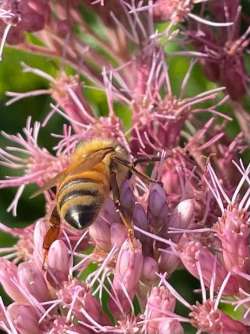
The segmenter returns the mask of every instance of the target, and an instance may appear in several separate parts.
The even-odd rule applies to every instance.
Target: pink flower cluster
[[[102,333],[183,334],[193,327],[197,334],[250,334],[249,306],[250,300],[250,165],[246,165],[243,158],[250,142],[249,116],[244,106],[248,93],[248,75],[245,62],[249,51],[249,30],[244,27],[250,18],[242,9],[239,0],[160,0],[148,1],[126,0],[93,1],[69,0],[11,0],[0,2],[1,55],[5,45],[59,60],[63,65],[54,76],[22,63],[23,70],[44,77],[48,82],[48,88],[23,93],[7,91],[9,105],[23,98],[47,94],[53,99],[46,119],[41,124],[28,118],[25,128],[16,134],[1,133],[11,144],[0,150],[0,164],[19,173],[0,181],[0,188],[17,187],[17,192],[8,210],[18,216],[18,202],[26,186],[33,184],[41,187],[68,166],[70,157],[79,142],[96,138],[112,138],[126,148],[132,160],[147,158],[151,163],[139,162],[136,168],[159,182],[149,183],[134,175],[120,187],[121,207],[133,224],[135,238],[133,246],[128,238],[128,232],[116,210],[111,196],[107,199],[94,223],[85,230],[76,230],[62,220],[59,238],[50,247],[44,268],[43,240],[49,225],[49,219],[56,202],[54,190],[44,191],[46,203],[46,215],[26,228],[11,228],[1,223],[0,230],[18,239],[12,247],[0,248],[0,283],[12,301],[8,306],[0,298],[0,328],[8,334],[87,334]],[[56,112],[66,120],[61,134],[52,134],[58,141],[53,154],[38,145],[39,132]],[[199,281],[200,286],[195,303],[187,301],[171,282],[171,276],[177,271],[186,271]],[[170,73],[172,56],[189,58],[189,66],[176,94]],[[97,109],[86,97],[85,89],[90,86],[105,93],[107,101],[107,116],[97,117]],[[190,95],[188,91],[193,71],[200,64],[211,88]],[[233,139],[228,134],[228,126],[235,115],[241,130]],[[131,126],[125,129],[122,119],[117,116],[117,104],[131,119]],[[179,314],[177,301],[187,309],[186,315]],[[231,114],[220,111],[223,105],[231,106]],[[41,43],[36,43],[28,36],[31,32]],[[65,67],[69,67],[76,75],[69,75]],[[230,306],[232,312],[227,312],[226,303]],[[90,23],[89,14],[96,20]]]

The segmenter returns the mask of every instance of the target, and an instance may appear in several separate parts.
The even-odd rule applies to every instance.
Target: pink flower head
[[[208,167],[213,186],[209,186],[220,208],[222,216],[218,220],[218,222],[214,225],[214,229],[221,244],[223,260],[228,271],[240,274],[241,273],[249,274],[248,264],[249,254],[249,228],[248,224],[249,220],[249,213],[248,211],[250,203],[249,198],[249,190],[239,199],[246,179],[248,183],[248,177],[250,169],[250,165],[245,169],[241,162],[240,166],[236,164],[235,165],[242,175],[242,177],[231,199],[224,190],[216,174],[210,165]],[[249,285],[249,284],[240,279],[241,283],[247,290]]]
[[[100,304],[97,300],[91,293],[90,289],[84,284],[76,280],[72,280],[68,282],[65,282],[63,288],[57,292],[57,295],[61,301],[64,305],[64,307],[69,309],[67,317],[70,318],[71,314],[75,316],[84,323],[84,321],[88,323],[91,319],[98,323],[103,324],[107,324],[107,319],[102,310]]]
[[[163,21],[170,21],[174,23],[177,23],[186,19],[188,15],[191,11],[196,1],[192,0],[184,1],[186,0],[156,0],[154,6],[154,17],[158,22],[158,20]]]
[[[210,286],[211,282],[213,282],[216,292],[222,284],[226,277],[228,273],[226,269],[218,258],[216,254],[213,254],[209,248],[198,240],[193,236],[190,235],[188,236],[185,235],[180,239],[178,248],[180,258],[186,269],[193,275],[199,279],[201,274],[202,274],[205,286],[208,287]],[[232,276],[229,282],[224,288],[224,294],[236,294],[239,288],[237,280]]]
[[[238,208],[233,206],[229,206],[224,212],[223,216],[219,218],[218,222],[214,227],[221,242],[222,247],[223,259],[226,269],[237,272],[249,272],[249,234],[250,234],[248,222],[249,220],[249,214],[243,210],[239,210]]]
[[[51,94],[59,106],[61,106],[72,122],[72,125],[76,133],[82,131],[84,127],[91,124],[95,121],[91,107],[87,103],[83,95],[82,90],[82,85],[78,77],[70,77],[63,72],[52,82],[51,89]]]
[[[178,300],[190,310],[189,319],[182,318],[177,316],[175,317],[181,321],[188,321],[201,332],[203,331],[211,334],[215,334],[220,333],[225,334],[248,333],[249,327],[243,324],[243,322],[235,320],[231,318],[218,308],[219,303],[224,291],[224,289],[228,282],[230,278],[230,274],[227,275],[220,288],[215,299],[214,292],[215,276],[211,281],[209,288],[209,299],[206,295],[206,290],[203,278],[203,274],[200,270],[200,281],[202,293],[202,303],[197,302],[195,305],[191,305],[170,285],[162,275],[160,276],[162,281],[172,294]]]
[[[56,157],[52,156],[45,148],[40,148],[37,141],[40,128],[40,123],[36,122],[33,127],[31,123],[31,118],[28,118],[26,126],[23,130],[24,134],[10,135],[3,133],[3,135],[15,145],[6,148],[6,150],[0,149],[0,164],[15,170],[20,170],[25,174],[21,176],[12,176],[5,180],[0,180],[0,188],[11,187],[19,187],[19,188],[13,202],[9,208],[16,214],[16,209],[18,201],[26,185],[33,183],[35,183],[40,186],[44,185],[47,182],[64,168],[68,159],[67,156],[63,155]],[[21,151],[24,157],[19,157]]]
[[[3,257],[10,259],[12,259],[14,263],[18,263],[20,261],[24,260],[28,260],[32,258],[33,250],[34,247],[33,242],[33,236],[34,228],[33,226],[29,226],[24,228],[12,228],[0,223],[0,231],[6,233],[10,234],[11,236],[16,238],[18,239],[16,243],[16,244],[11,247],[2,247],[0,251]]]
[[[247,74],[244,62],[244,52],[249,44],[248,33],[249,35],[249,28],[240,36],[239,24],[241,19],[239,1],[226,1],[222,4],[218,5],[214,4],[210,4],[210,8],[213,14],[225,22],[232,22],[228,27],[222,28],[216,35],[214,32],[214,28],[202,25],[202,26],[196,24],[195,29],[188,32],[188,33],[195,46],[206,56],[201,58],[201,63],[203,64],[207,77],[211,80],[219,83],[227,88],[228,93],[233,100],[239,100],[246,94],[247,88]]]
[[[201,305],[201,304],[194,305],[190,314],[191,319],[191,323],[196,327],[205,332],[211,334],[223,333],[228,334],[246,334],[249,332],[249,328],[243,324],[239,321],[233,319],[228,316],[220,310],[214,308],[214,304],[208,300],[207,302]]]

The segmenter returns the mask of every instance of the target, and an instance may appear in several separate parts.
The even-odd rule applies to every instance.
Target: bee
[[[92,140],[79,144],[70,159],[68,167],[53,178],[38,191],[33,197],[42,192],[56,185],[56,205],[51,214],[49,228],[44,238],[43,247],[45,253],[44,258],[44,262],[51,244],[58,238],[60,231],[60,225],[62,220],[77,229],[84,229],[93,223],[98,215],[103,204],[110,192],[112,193],[115,206],[120,215],[122,221],[127,227],[129,239],[133,240],[134,234],[131,222],[128,220],[120,205],[120,194],[119,190],[122,183],[130,176],[131,172],[136,174],[147,182],[157,182],[139,171],[135,167],[137,163],[149,160],[148,158],[144,159],[139,159],[132,162],[129,159],[129,155],[125,148],[113,140],[103,139],[92,139]]]

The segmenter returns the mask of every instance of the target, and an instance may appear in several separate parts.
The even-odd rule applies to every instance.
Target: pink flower
[[[10,177],[8,179],[0,181],[0,188],[11,187],[19,187],[19,188],[12,204],[10,205],[9,210],[13,210],[14,215],[16,215],[16,210],[19,199],[27,184],[35,183],[40,186],[44,185],[49,180],[63,169],[66,164],[68,159],[64,154],[57,157],[53,156],[44,148],[40,148],[37,142],[40,128],[40,123],[36,122],[32,128],[31,119],[29,116],[26,126],[23,130],[24,136],[19,133],[16,135],[10,135],[3,133],[6,138],[13,143],[11,147],[7,147],[6,150],[0,149],[0,164],[15,170],[21,170],[25,175]],[[24,155],[20,158],[20,152]]]
[[[201,62],[208,78],[226,87],[228,93],[233,100],[239,100],[246,94],[247,88],[247,74],[244,62],[244,52],[249,43],[248,37],[249,29],[247,29],[241,37],[239,26],[241,19],[239,1],[228,1],[219,5],[211,4],[209,6],[214,16],[225,22],[231,21],[233,25],[219,30],[217,34],[214,33],[214,29],[212,27],[195,25],[192,30],[187,33],[191,40],[197,48],[197,49],[203,53],[203,57],[201,57]]]
[[[199,279],[201,274],[202,274],[205,286],[210,287],[212,280],[214,285],[216,292],[222,284],[226,277],[228,273],[227,269],[223,265],[216,254],[213,254],[209,248],[201,243],[199,239],[191,235],[188,236],[184,235],[180,240],[178,244],[179,255],[182,262],[187,270],[193,275]],[[234,277],[230,277],[228,284],[224,288],[224,293],[229,295],[238,293],[239,285],[238,287],[238,282]]]
[[[0,250],[1,255],[7,259],[11,259],[14,263],[18,263],[20,261],[24,260],[28,260],[32,258],[33,248],[33,236],[34,228],[33,226],[29,226],[24,228],[12,228],[0,223],[0,231],[6,233],[7,233],[13,237],[18,239],[15,245],[14,245],[10,247],[2,247]]]
[[[51,94],[52,96],[58,104],[58,105],[62,107],[64,111],[72,121],[72,126],[75,132],[77,133],[81,131],[89,125],[93,124],[95,121],[92,110],[89,104],[85,100],[82,93],[82,86],[79,78],[67,76],[63,71],[51,84]]]
[[[170,21],[176,23],[181,21],[187,18],[188,15],[191,11],[194,5],[195,1],[191,0],[187,1],[179,0],[181,1],[175,0],[156,0],[155,2],[153,11],[155,19],[158,20],[165,21],[163,20]]]
[[[28,1],[4,0],[1,4],[1,9],[10,12],[10,18],[4,19],[0,26],[0,30],[3,31],[4,27],[4,23],[12,26],[7,38],[8,43],[17,44],[24,41],[24,32],[35,32],[43,29],[48,18],[50,13],[50,9],[49,5],[48,0],[36,0]]]
[[[221,333],[223,334],[248,333],[249,327],[241,322],[231,318],[218,308],[219,303],[223,293],[224,289],[227,284],[230,277],[230,274],[227,275],[219,290],[218,294],[216,298],[214,296],[214,290],[215,276],[211,283],[209,289],[209,298],[207,299],[205,286],[203,278],[203,274],[200,270],[200,281],[202,293],[202,303],[197,302],[196,305],[190,305],[166,280],[162,275],[161,277],[162,281],[172,294],[178,300],[190,310],[189,316],[190,318],[188,321],[200,331],[204,331],[210,334],[214,334]],[[174,317],[182,321],[186,321],[187,319],[176,316]]]
[[[191,321],[194,326],[205,332],[213,334],[219,333],[232,334],[238,333],[246,334],[249,332],[249,328],[240,322],[231,318],[218,309],[214,309],[213,302],[208,301],[202,305],[198,304],[194,306],[190,315],[192,319]]]
[[[235,166],[240,170],[242,177],[231,199],[228,196],[221,186],[220,182],[211,166],[208,166],[213,185],[211,189],[217,201],[222,213],[222,215],[214,226],[214,229],[221,243],[223,260],[227,269],[228,270],[235,273],[242,273],[249,274],[248,264],[249,254],[249,228],[248,224],[249,218],[249,213],[248,211],[250,203],[248,199],[248,191],[243,195],[240,201],[239,196],[245,181],[248,180],[249,170],[250,172],[250,166],[245,170],[243,166]],[[243,284],[244,289],[249,289],[249,283],[239,278],[240,280],[240,284]],[[226,207],[224,207],[223,200],[226,202]]]

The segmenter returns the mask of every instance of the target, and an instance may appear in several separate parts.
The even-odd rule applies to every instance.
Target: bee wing
[[[60,180],[64,178],[66,174],[67,169],[61,172],[51,179],[36,191],[30,196],[31,199],[39,195],[45,191],[48,190],[57,184]]]
[[[68,169],[68,175],[72,175],[73,174],[82,172],[90,169],[103,160],[107,154],[112,152],[114,150],[111,146],[110,148],[101,149],[97,151],[91,153],[84,157],[83,157],[82,161],[76,163],[71,165]]]
[[[102,161],[107,154],[113,151],[113,148],[106,148],[94,152],[87,155],[86,157],[82,157],[82,161],[78,161],[74,163],[70,164],[71,165],[58,174],[41,187],[38,191],[34,192],[30,198],[34,198],[35,197],[54,186],[62,180],[68,175],[71,175],[85,171],[90,169],[97,164]]]

